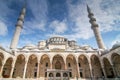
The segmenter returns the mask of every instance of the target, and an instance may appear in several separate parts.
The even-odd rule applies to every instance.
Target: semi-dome
[[[35,45],[31,44],[29,44],[25,46],[29,47],[35,47]]]
[[[116,42],[113,46],[112,49],[116,49],[116,48],[120,47],[120,42]]]
[[[22,48],[27,48],[28,49],[32,48],[36,48],[36,46],[32,44],[29,44],[25,46]]]

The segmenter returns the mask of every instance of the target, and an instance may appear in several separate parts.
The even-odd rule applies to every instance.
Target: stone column
[[[107,78],[106,73],[104,67],[104,63],[103,65],[102,61],[100,61],[102,70],[105,78]]]
[[[77,65],[76,63],[77,69],[77,76],[75,77],[80,77],[79,71],[78,60],[76,60]]]
[[[92,68],[91,61],[89,61],[90,73],[92,80],[93,78],[93,72]]]
[[[111,64],[113,71],[113,72],[115,76],[116,77],[117,77],[117,73],[116,72],[113,64]]]
[[[65,70],[67,70],[67,63],[65,59]]]
[[[2,78],[2,74],[4,66],[4,65],[3,63],[1,69],[0,74],[0,78]]]
[[[47,80],[49,79],[49,73],[51,73],[46,70],[47,74]]]
[[[63,80],[63,74],[61,70],[61,80]]]
[[[16,59],[13,61],[11,72],[10,74],[10,78],[12,78],[13,72],[15,67]]]
[[[6,58],[2,63],[2,65],[0,73],[0,78],[2,78],[2,74],[3,70],[6,60]]]
[[[50,69],[52,69],[52,57],[50,60]]]
[[[39,67],[40,63],[38,60],[38,62],[37,73],[37,78],[39,78],[39,69],[40,65]]]
[[[56,80],[56,72],[54,70],[53,74],[54,76],[54,80]]]
[[[113,70],[113,71],[115,78],[117,76],[115,70],[114,65],[111,59],[109,59],[111,66]]]
[[[67,70],[67,65],[65,63],[65,70]]]
[[[50,69],[52,69],[52,63],[50,63]]]
[[[37,71],[37,78],[39,78],[39,73],[40,61],[40,57],[38,57],[38,61],[37,64],[38,62]]]
[[[25,64],[23,76],[24,79],[26,75],[27,63],[28,65],[28,59],[26,59]]]

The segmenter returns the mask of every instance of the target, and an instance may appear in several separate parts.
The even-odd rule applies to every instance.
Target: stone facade
[[[23,8],[17,23],[15,33],[10,46],[11,49],[8,51],[1,47],[0,48],[0,78],[5,79],[3,78],[8,78],[8,79],[12,78],[12,80],[17,78],[20,79],[30,79],[49,80],[76,80],[87,79],[96,80],[104,78],[116,78],[120,77],[120,43],[116,43],[110,50],[106,50],[102,40],[102,38],[99,31],[98,25],[96,24],[96,20],[93,16],[93,14],[88,6],[87,7],[88,11],[91,25],[94,32],[99,49],[94,49],[91,47],[87,45],[83,45],[79,46],[76,41],[72,40],[71,41],[64,37],[60,36],[56,36],[52,37],[47,40],[40,41],[37,45],[30,44],[25,46],[22,48],[16,48],[17,46],[20,34],[23,24],[25,12],[25,7]]]
[[[109,51],[98,49],[94,49],[89,46],[85,45],[86,46],[75,46],[78,44],[74,44],[74,49],[72,48],[73,44],[70,48],[69,44],[70,45],[69,40],[63,37],[52,37],[52,38],[54,41],[55,42],[51,42],[50,39],[44,41],[44,43],[43,42],[42,47],[39,47],[40,45],[37,46],[31,44],[15,50],[11,52],[9,52],[2,48],[0,50],[0,64],[1,64],[0,68],[0,72],[1,78],[34,78],[49,79],[50,77],[50,80],[52,79],[59,78],[65,79],[63,78],[70,79],[74,79],[78,78],[82,79],[93,78],[103,78],[101,77],[111,78],[120,77],[120,47],[110,49]],[[63,39],[63,42],[61,42],[61,38]],[[48,46],[52,44],[52,48],[51,46]],[[64,47],[63,46],[63,45],[67,47],[66,48]],[[46,44],[46,45],[43,46],[43,44]],[[59,40],[56,39],[59,38]]]

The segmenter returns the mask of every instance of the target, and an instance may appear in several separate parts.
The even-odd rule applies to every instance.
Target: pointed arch
[[[3,53],[1,53],[0,51],[0,71],[1,73],[1,68],[3,64],[2,61],[3,63],[4,57]]]
[[[90,78],[91,76],[90,75],[90,71],[89,62],[87,58],[84,54],[80,55],[79,54],[78,60],[78,64],[79,68],[80,72],[79,70],[80,77],[85,78]]]
[[[102,78],[100,77],[104,76],[101,66],[101,64],[98,56],[94,54],[93,54],[90,59],[91,61],[92,69],[93,77],[96,78]]]
[[[30,54],[27,65],[26,78],[36,78],[37,76],[37,72],[38,60],[36,55],[34,54],[32,54],[31,56]]]
[[[52,63],[55,56],[60,56],[63,60],[64,64],[66,60],[64,59],[66,59],[64,55],[62,54],[56,54],[52,56],[52,61],[51,61]]]
[[[113,69],[108,59],[107,58],[103,58],[103,62],[105,71],[107,78],[114,78],[114,74]]]
[[[10,76],[11,71],[12,67],[13,58],[11,57],[9,57],[6,61],[5,65],[4,66],[2,74],[3,78],[9,78]]]
[[[112,63],[113,63],[113,67],[115,72],[115,76],[118,77],[120,77],[120,55],[117,53],[113,53],[111,57]]]
[[[67,54],[66,61],[66,65],[67,69],[69,69],[70,70],[72,75],[70,76],[72,77],[76,77],[77,74],[78,76],[77,63],[75,56],[76,55],[70,54],[68,56]]]
[[[51,65],[50,60],[50,59],[49,55],[45,54],[44,53],[41,57],[40,62],[39,66],[40,64],[39,68],[40,67],[39,73],[40,72],[39,76],[40,74],[40,77],[46,77],[47,76],[46,73],[47,75],[46,71],[45,73],[46,69],[49,69]]]
[[[16,61],[13,73],[12,77],[14,78],[18,77],[22,78],[23,76],[24,69],[25,63],[25,56],[23,54],[19,54],[21,55],[18,55]]]
[[[62,56],[58,54],[57,54],[53,56],[52,63],[52,67],[53,69],[57,69],[57,66],[61,66],[62,67],[58,69],[65,69],[65,64],[63,56]],[[59,65],[55,66],[57,63],[58,60],[60,63]]]

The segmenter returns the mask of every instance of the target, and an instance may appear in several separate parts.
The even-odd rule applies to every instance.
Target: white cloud
[[[72,28],[72,30],[75,32],[71,35],[64,35],[70,38],[76,39],[80,39],[80,38],[84,39],[88,39],[93,36],[93,34],[90,26],[88,17],[86,16],[88,15],[86,11],[86,7],[85,4],[82,4],[78,2],[77,4],[72,4],[70,0],[67,1],[67,3],[69,12],[68,16],[69,14],[69,19],[75,24]]]
[[[111,0],[92,0],[92,4],[91,5],[91,0],[87,1],[87,2],[91,8],[93,12],[94,13],[98,23],[100,26],[101,31],[104,32],[114,31],[118,30],[116,31],[120,30],[120,27],[118,27],[115,21],[118,20],[116,21],[120,20],[120,15],[119,10],[120,12],[119,4],[120,6],[120,1],[118,0],[117,1]]]
[[[22,32],[22,34],[30,34],[35,33],[36,30],[40,30],[45,31],[46,30],[45,27],[46,23],[41,21],[42,22],[37,23],[39,22],[32,21],[34,22],[30,21],[26,21],[25,24],[24,28]]]
[[[115,44],[116,42],[120,42],[120,34],[118,35],[117,35],[115,39],[112,41],[111,46]]]
[[[47,14],[48,10],[47,1],[45,0],[33,0],[35,1],[31,0],[29,1],[28,2],[28,6],[32,14],[31,18],[29,20],[25,21],[25,25],[24,23],[25,26],[24,27],[23,34],[30,34],[35,33],[36,30],[40,30],[44,31],[47,29],[45,27],[47,19]]]
[[[118,26],[117,25],[120,25],[118,24],[116,25],[115,20],[118,20],[116,21],[120,20],[120,12],[119,14],[120,8],[118,6],[120,5],[120,1],[118,0],[117,0],[117,4],[115,1],[111,0],[88,0],[85,2],[84,0],[81,4],[81,2],[77,2],[77,4],[72,4],[72,0],[67,0],[67,3],[69,11],[69,19],[76,24],[75,25],[73,28],[73,30],[76,32],[72,34],[74,35],[67,35],[65,36],[76,38],[88,39],[93,36],[93,33],[91,29],[91,24],[90,26],[89,20],[87,15],[88,15],[86,7],[86,2],[89,5],[92,10],[92,11],[95,15],[95,17],[99,26],[100,26],[100,31],[102,31],[102,33],[113,31],[117,31],[119,30],[120,32],[120,27]],[[102,8],[105,4],[106,8]],[[106,3],[110,2],[109,3],[109,4]]]
[[[7,26],[4,22],[0,21],[0,34],[1,36],[5,36],[8,32]]]
[[[57,33],[63,33],[67,30],[67,26],[65,20],[61,21],[61,22],[57,20],[56,20],[52,22],[51,21],[50,28],[54,29],[54,32]]]

